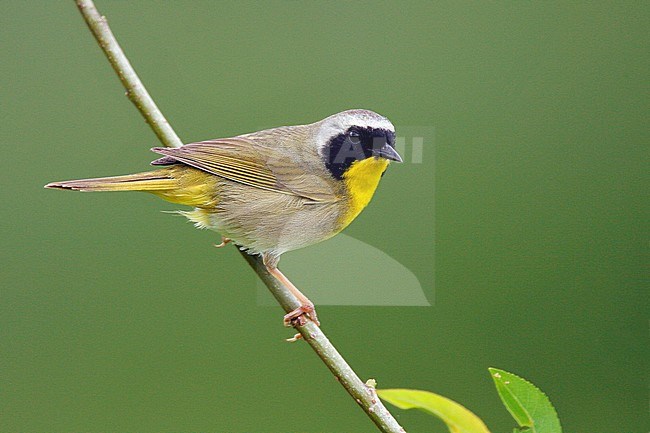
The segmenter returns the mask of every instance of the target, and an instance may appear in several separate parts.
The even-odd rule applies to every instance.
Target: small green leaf
[[[522,429],[518,430],[533,433],[561,433],[561,426],[556,412],[546,395],[533,384],[509,372],[493,368],[488,368],[494,381],[498,393],[503,403]]]
[[[439,418],[445,422],[451,433],[489,433],[488,429],[482,421],[473,413],[461,405],[449,399],[434,393],[419,390],[403,389],[386,389],[377,391],[378,397],[402,409],[408,409],[415,408],[420,409]]]

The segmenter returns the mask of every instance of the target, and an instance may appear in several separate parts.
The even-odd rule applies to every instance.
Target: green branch
[[[76,3],[85,21],[122,83],[130,100],[133,102],[165,147],[181,147],[183,143],[169,124],[149,94],[125,55],[113,34],[107,22],[106,17],[100,15],[92,1],[77,0]]]
[[[183,144],[146,90],[112,33],[105,17],[100,15],[92,0],[76,0],[77,5],[87,24],[121,81],[129,98],[135,105],[164,145],[170,147],[178,147]],[[382,432],[398,433],[405,432],[378,398],[373,387],[366,386],[355,373],[318,326],[308,320],[305,325],[296,328],[347,391]],[[299,303],[286,287],[268,273],[259,256],[252,256],[240,251],[286,312],[291,311],[298,307]]]

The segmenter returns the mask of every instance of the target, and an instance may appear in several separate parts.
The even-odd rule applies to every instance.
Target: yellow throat
[[[371,157],[363,160],[354,162],[350,167],[343,175],[344,180],[348,195],[348,210],[340,217],[341,230],[350,224],[369,203],[378,185],[382,174],[387,167],[390,161],[383,158]]]

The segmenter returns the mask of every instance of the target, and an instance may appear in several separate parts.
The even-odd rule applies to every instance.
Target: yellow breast
[[[390,163],[387,159],[371,157],[363,160],[354,162],[343,176],[348,196],[348,207],[346,212],[344,212],[339,221],[341,225],[341,230],[351,223],[369,203],[378,185],[382,174]]]

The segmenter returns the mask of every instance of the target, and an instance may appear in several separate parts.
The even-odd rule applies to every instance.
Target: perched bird
[[[303,323],[305,314],[318,324],[314,305],[276,268],[282,253],[323,241],[337,234],[353,221],[369,203],[385,170],[391,161],[403,161],[395,149],[395,128],[388,119],[372,111],[356,109],[341,112],[311,124],[280,127],[228,138],[209,140],[172,148],[154,147],[153,151],[164,156],[150,163],[159,169],[131,175],[66,181],[50,183],[44,187],[82,191],[142,191],[151,193],[173,203],[191,206],[194,210],[178,211],[198,227],[214,230],[222,234],[222,246],[231,241],[251,254],[261,255],[268,271],[289,288],[302,305],[284,316],[287,327],[294,322]]]

